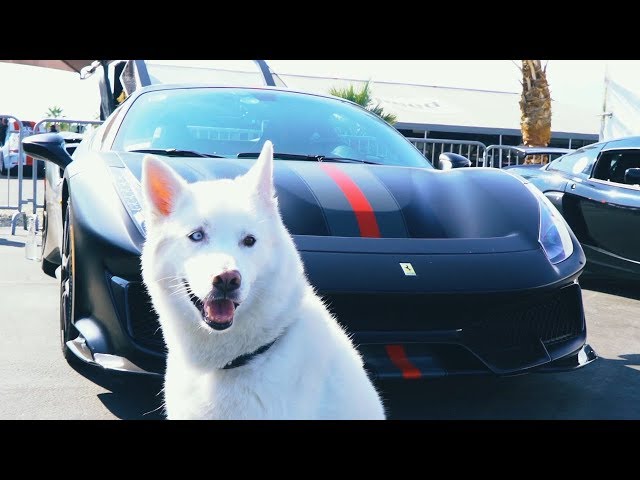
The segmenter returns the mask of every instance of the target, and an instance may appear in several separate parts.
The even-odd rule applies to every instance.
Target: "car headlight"
[[[111,167],[110,170],[113,177],[117,192],[121,199],[124,206],[132,220],[144,238],[146,238],[146,231],[142,206],[142,192],[140,183],[127,168],[115,167]]]
[[[530,190],[539,200],[540,209],[539,242],[543,248],[549,260],[553,265],[561,262],[571,256],[573,252],[573,243],[569,232],[569,228],[561,214],[545,195],[536,187],[530,183],[525,183]]]

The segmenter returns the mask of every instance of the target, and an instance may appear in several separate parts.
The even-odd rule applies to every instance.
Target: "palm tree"
[[[61,116],[62,114],[63,109],[61,107],[57,106],[51,106],[53,107],[49,107],[45,115],[46,117],[51,118],[57,118]]]
[[[546,65],[542,68],[540,60],[522,60],[521,72],[523,76],[522,85],[522,92],[520,101],[522,138],[525,146],[538,147],[548,146],[551,138],[551,98],[546,73]],[[529,156],[527,163],[548,163],[548,155]]]
[[[365,108],[369,111],[379,116],[392,126],[397,122],[397,117],[393,114],[389,113],[385,113],[380,105],[373,106],[374,101],[371,95],[370,87],[369,85],[370,81],[367,81],[361,89],[356,91],[353,85],[343,88],[333,87],[328,91],[332,95],[346,99],[358,104]]]
[[[56,106],[49,107],[45,115],[48,118],[58,118],[62,116],[63,109],[60,107],[56,105]],[[46,126],[47,130],[49,129],[51,124],[47,122]],[[58,128],[62,130],[64,124],[60,124]]]

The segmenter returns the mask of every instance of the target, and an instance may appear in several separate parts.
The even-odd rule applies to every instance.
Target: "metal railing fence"
[[[481,166],[487,147],[482,142],[474,141],[427,138],[410,138],[408,140],[418,148],[426,158],[428,158],[437,167],[438,158],[440,154],[447,152],[457,153],[466,156],[471,162],[471,166]]]
[[[15,236],[15,231],[18,220],[22,215],[23,221],[23,227],[26,231],[28,223],[26,213],[22,208],[28,204],[32,204],[32,216],[36,214],[38,208],[44,207],[44,204],[37,204],[38,174],[38,167],[40,161],[34,158],[32,165],[32,198],[24,198],[24,164],[26,160],[22,144],[23,136],[23,124],[18,118],[13,115],[5,114],[0,114],[0,119],[5,119],[17,122],[19,139],[17,153],[17,201],[14,205],[11,201],[11,168],[7,169],[6,177],[7,185],[7,204],[4,206],[0,205],[0,208],[13,209],[18,210],[12,215],[11,222],[11,234]],[[78,125],[99,125],[104,122],[96,120],[81,120],[62,118],[46,118],[37,122],[34,126],[33,130],[34,134],[43,133],[38,131],[42,125],[48,123]],[[38,220],[36,215],[36,230],[39,230]]]

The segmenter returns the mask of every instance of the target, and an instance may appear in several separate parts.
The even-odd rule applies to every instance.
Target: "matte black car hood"
[[[274,176],[281,213],[288,229],[294,235],[356,237],[454,239],[481,239],[514,236],[527,239],[532,249],[537,242],[539,214],[537,200],[520,181],[511,175],[492,169],[463,169],[444,172],[428,169],[362,164],[275,160]],[[255,160],[249,159],[184,158],[161,158],[189,182],[221,178],[233,178],[246,172]],[[139,180],[143,154],[131,153],[119,153],[120,158]]]

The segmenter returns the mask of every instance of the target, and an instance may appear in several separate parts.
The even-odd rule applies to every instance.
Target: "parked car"
[[[183,84],[140,86],[96,130],[86,135],[70,158],[57,134],[36,135],[23,140],[25,151],[65,170],[57,197],[48,197],[44,260],[59,268],[61,348],[69,361],[79,360],[108,369],[162,375],[165,365],[165,347],[159,325],[142,281],[139,257],[146,233],[141,205],[140,167],[145,154],[157,154],[189,182],[214,178],[232,178],[248,170],[267,138],[275,144],[274,178],[282,216],[301,254],[309,279],[356,342],[372,375],[382,378],[414,378],[485,373],[501,375],[574,369],[592,362],[597,356],[589,346],[578,278],[586,262],[580,245],[555,208],[535,187],[498,169],[449,168],[468,164],[451,157],[445,170],[438,170],[400,133],[377,116],[346,100],[273,87],[226,87]]]
[[[563,156],[544,166],[526,166],[507,168],[506,171],[522,176],[542,191],[563,215],[583,247],[588,261],[585,269],[592,274],[629,280],[640,281],[640,137],[630,137],[592,144],[579,149],[573,153]]]
[[[18,121],[8,121],[6,126],[5,135],[2,141],[2,145],[0,148],[0,174],[6,175],[7,170],[15,171],[18,164],[20,135],[20,127]],[[22,156],[23,174],[26,177],[30,177],[32,173],[33,158],[23,152]],[[26,138],[34,133],[35,122],[31,121],[22,121],[22,138]],[[40,161],[39,168],[39,176],[44,175],[44,164]]]

